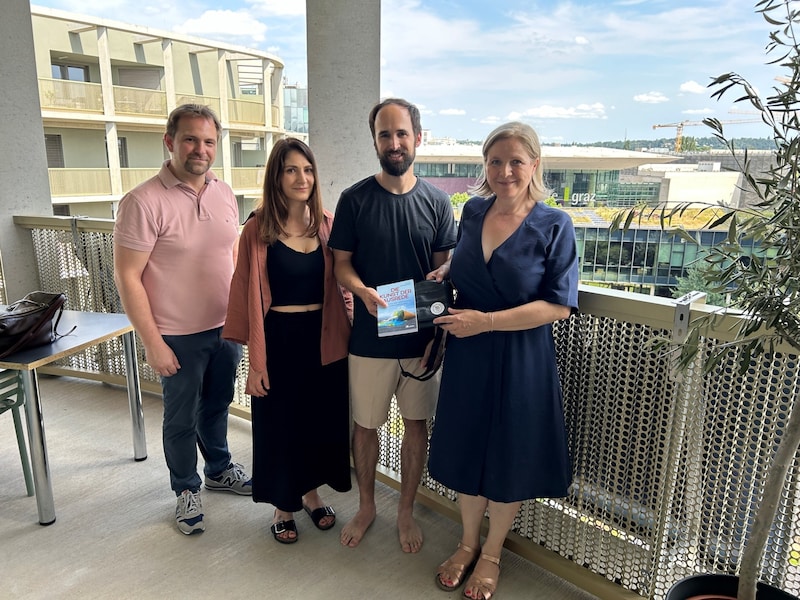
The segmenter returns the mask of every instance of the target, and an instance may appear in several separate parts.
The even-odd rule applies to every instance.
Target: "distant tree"
[[[712,290],[707,282],[702,269],[697,263],[693,263],[685,270],[686,276],[677,278],[677,285],[673,292],[673,297],[678,298],[690,292],[695,291],[704,292],[707,294],[706,299],[706,304],[717,306],[727,306],[725,295],[721,293]]]
[[[465,203],[470,197],[469,193],[463,192],[458,192],[450,195],[450,201],[452,206],[455,207]]]
[[[682,141],[682,152],[692,152],[697,151],[698,147],[697,139],[694,137],[684,137]]]
[[[556,207],[560,206],[559,205],[556,199],[552,196],[550,196],[544,200],[544,203],[549,206]]]

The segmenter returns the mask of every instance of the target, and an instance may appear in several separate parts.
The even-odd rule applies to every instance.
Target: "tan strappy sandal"
[[[493,578],[481,577],[473,573],[468,580],[463,596],[470,600],[490,600],[495,592],[497,586],[498,580]],[[500,558],[481,553],[479,558],[490,562],[500,566]],[[467,589],[475,587],[479,595],[476,597],[466,595]]]
[[[478,559],[479,552],[470,547],[459,542],[457,548],[476,556],[472,560],[470,564],[463,564],[457,563],[452,560],[452,556],[449,558],[438,567],[435,579],[438,587],[445,591],[452,592],[459,588],[462,584],[466,575],[471,571]],[[447,581],[453,581],[452,585],[447,585],[443,579]]]

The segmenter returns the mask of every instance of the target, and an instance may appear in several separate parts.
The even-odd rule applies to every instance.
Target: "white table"
[[[35,492],[40,525],[49,525],[54,523],[56,519],[43,416],[36,369],[117,337],[122,337],[126,364],[126,379],[133,434],[134,457],[136,461],[146,460],[147,456],[144,421],[133,327],[125,314],[87,312],[64,310],[57,331],[66,332],[75,327],[74,331],[50,344],[21,351],[0,360],[0,368],[20,370],[25,398],[25,408]]]

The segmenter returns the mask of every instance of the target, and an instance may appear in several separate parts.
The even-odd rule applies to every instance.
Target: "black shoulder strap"
[[[421,375],[415,375],[403,369],[402,365],[398,358],[398,363],[402,376],[411,378],[418,381],[426,381],[433,377],[440,367],[444,350],[443,337],[444,339],[444,330],[437,326],[435,329],[433,341],[431,348],[425,367],[425,372]]]

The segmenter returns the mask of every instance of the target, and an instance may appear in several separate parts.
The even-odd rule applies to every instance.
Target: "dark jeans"
[[[205,461],[204,474],[215,476],[225,470],[231,461],[227,440],[228,407],[232,401],[235,374],[242,355],[241,346],[221,338],[222,327],[204,332],[186,335],[164,335],[163,339],[175,354],[181,367],[175,375],[161,378],[164,407],[163,430],[163,443],[172,488],[178,496],[184,490],[199,491],[201,483],[197,470],[197,450],[198,446]]]

